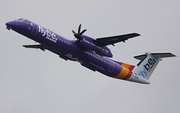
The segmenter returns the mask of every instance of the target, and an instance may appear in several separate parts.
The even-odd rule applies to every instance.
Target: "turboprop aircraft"
[[[82,34],[87,30],[85,28],[82,32],[81,29],[81,25],[79,25],[78,32],[72,31],[74,35],[77,40],[69,40],[39,25],[32,22],[32,21],[25,19],[22,18],[12,21],[6,23],[6,28],[9,30],[14,30],[14,31],[23,35],[39,43],[40,44],[30,45],[22,45],[26,48],[34,48],[44,50],[42,51],[48,50],[56,54],[61,58],[65,60],[77,61],[78,62],[83,66],[94,71],[97,71],[110,77],[144,84],[149,84],[150,82],[148,80],[159,62],[162,58],[170,57],[174,57],[176,56],[170,53],[153,53],[147,52],[144,54],[133,57],[141,61],[136,66],[129,64],[113,60],[112,58],[113,56],[110,50],[107,46],[109,45],[113,45],[116,43],[120,42],[124,42],[129,39],[137,36],[141,36],[137,33],[133,33],[122,35],[106,37],[98,38],[94,39],[88,36]]]

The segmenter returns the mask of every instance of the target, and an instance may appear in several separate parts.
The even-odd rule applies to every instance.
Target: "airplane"
[[[30,45],[23,45],[23,47],[28,48],[33,48],[43,50],[43,51],[48,50],[56,54],[61,58],[65,60],[77,61],[78,62],[83,66],[93,71],[97,71],[103,74],[113,78],[144,84],[150,84],[149,79],[154,70],[158,64],[162,59],[163,58],[172,57],[176,57],[174,54],[170,53],[154,53],[146,52],[145,54],[134,56],[135,60],[136,59],[141,61],[136,65],[132,65],[127,63],[117,61],[112,59],[113,56],[110,50],[107,46],[109,45],[113,45],[116,43],[120,42],[124,42],[129,39],[139,36],[141,35],[137,33],[132,33],[121,35],[113,36],[98,38],[94,39],[88,36],[82,34],[87,31],[85,29],[81,31],[81,23],[78,28],[78,32],[72,31],[76,40],[75,39],[71,40],[65,38],[57,34],[52,31],[41,26],[27,19],[21,18],[16,20],[7,22],[6,27],[9,31],[10,29],[31,39],[40,44]]]

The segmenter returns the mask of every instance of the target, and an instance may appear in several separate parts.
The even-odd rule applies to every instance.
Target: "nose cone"
[[[8,27],[6,27],[9,31],[11,29],[16,31],[17,29],[17,22],[15,21],[9,21],[11,22],[7,22],[6,25]]]

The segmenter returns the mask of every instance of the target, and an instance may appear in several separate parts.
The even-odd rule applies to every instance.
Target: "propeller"
[[[81,35],[88,29],[83,29],[85,30],[81,31],[81,23],[78,28],[78,32],[76,33],[73,29],[72,31],[76,39],[77,38],[79,40],[81,40]]]

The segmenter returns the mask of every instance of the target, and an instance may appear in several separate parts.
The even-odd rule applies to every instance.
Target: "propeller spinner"
[[[72,31],[76,39],[77,38],[79,40],[81,40],[81,35],[88,29],[84,29],[81,33],[81,23],[78,28],[78,33],[76,33],[73,29]]]

